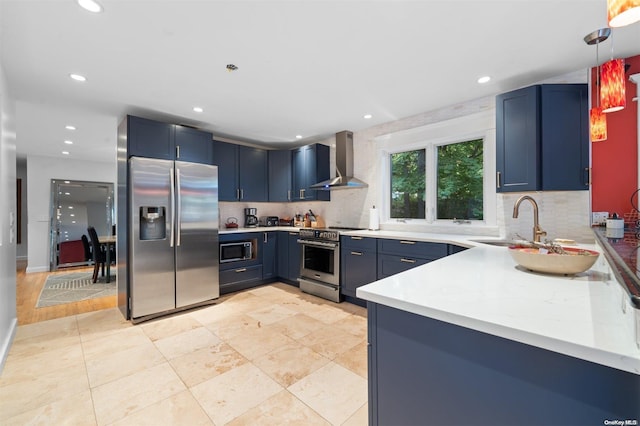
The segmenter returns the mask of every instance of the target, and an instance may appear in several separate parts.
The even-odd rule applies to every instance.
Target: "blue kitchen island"
[[[589,271],[573,276],[553,276],[526,271],[514,262],[505,248],[466,242],[473,248],[358,288],[357,297],[367,300],[369,328],[369,424],[376,425],[569,425],[637,424],[640,419],[640,353],[636,327],[640,317],[623,288],[616,280],[603,255]],[[442,236],[424,236],[425,241],[443,241]],[[582,247],[602,251],[599,246],[585,245]]]

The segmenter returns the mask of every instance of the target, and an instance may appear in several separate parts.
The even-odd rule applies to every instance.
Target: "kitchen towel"
[[[369,225],[368,229],[371,230],[379,230],[379,217],[377,209],[373,206],[374,207],[370,209],[369,216]]]

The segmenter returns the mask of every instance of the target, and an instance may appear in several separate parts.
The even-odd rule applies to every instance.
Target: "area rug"
[[[105,277],[99,276],[97,283],[92,282],[92,272],[78,272],[61,275],[52,275],[48,276],[35,307],[43,307],[76,302],[89,299],[107,296],[111,296],[116,294],[116,285],[115,276],[111,274],[111,283],[106,283]]]

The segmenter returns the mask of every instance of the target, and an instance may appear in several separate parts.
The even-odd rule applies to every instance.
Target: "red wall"
[[[626,73],[627,77],[626,86],[626,106],[623,110],[607,114],[607,127],[608,137],[605,141],[592,143],[592,211],[607,211],[611,214],[615,212],[622,216],[625,213],[632,212],[631,197],[634,191],[638,190],[637,177],[638,170],[637,157],[637,151],[638,137],[637,133],[638,105],[632,99],[637,96],[637,85],[627,79],[629,75],[640,73],[640,55],[625,59],[625,62],[631,66]]]

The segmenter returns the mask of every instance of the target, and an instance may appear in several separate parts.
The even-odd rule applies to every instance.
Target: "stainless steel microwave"
[[[219,258],[220,263],[224,263],[238,261],[247,260],[252,258],[252,241],[239,241],[241,242],[220,243],[219,249],[220,260]]]

